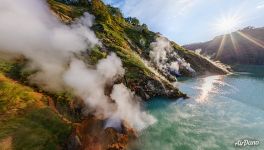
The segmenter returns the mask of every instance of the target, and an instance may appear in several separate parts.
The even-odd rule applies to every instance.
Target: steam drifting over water
[[[112,85],[116,79],[124,75],[124,71],[121,60],[113,53],[109,55],[106,59],[101,60],[94,69],[88,68],[83,61],[76,58],[74,54],[78,54],[82,51],[88,50],[97,45],[101,45],[94,33],[90,28],[93,23],[94,17],[88,13],[84,13],[83,17],[79,18],[69,26],[64,25],[51,14],[47,5],[44,1],[28,0],[2,0],[0,8],[0,51],[5,52],[24,55],[30,61],[28,65],[30,69],[38,70],[38,72],[30,76],[30,81],[39,85],[48,90],[54,91],[61,90],[72,89],[76,95],[81,97],[86,105],[86,110],[93,112],[97,115],[102,115],[106,118],[116,117],[127,122],[133,127],[138,129],[142,129],[154,122],[154,118],[145,112],[141,111],[139,102],[136,100],[135,95],[122,84]],[[110,96],[105,95],[105,86],[113,85],[113,89]]]

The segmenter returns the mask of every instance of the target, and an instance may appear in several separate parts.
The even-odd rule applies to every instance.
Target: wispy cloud
[[[180,26],[175,24],[176,22],[180,23],[176,20],[179,20],[180,16],[181,18],[189,14],[192,9],[198,1],[202,1],[200,0],[123,0],[120,7],[125,16],[130,16],[139,18],[143,23],[147,23],[152,30],[160,32],[164,34],[175,33],[176,35],[176,31]],[[110,1],[117,1],[115,0],[107,0]]]
[[[200,41],[204,41],[214,37],[217,34],[208,30],[214,21],[218,19],[219,15],[224,14],[225,16],[229,14],[229,9],[240,17],[243,17],[243,24],[240,26],[263,26],[264,22],[263,20],[264,15],[260,11],[264,10],[264,0],[197,0],[104,0],[104,2],[108,3],[120,8],[125,16],[137,17],[142,23],[146,23],[152,31],[159,32],[173,40],[174,40],[178,43],[183,44]]]
[[[263,1],[259,3],[256,8],[260,9],[264,8],[264,1]]]
[[[124,2],[123,9],[126,14],[133,16],[142,16],[145,18],[158,18],[162,16],[162,18],[167,18],[167,16],[176,15],[182,15],[186,13],[188,9],[189,8],[194,5],[194,3],[198,0],[165,0],[167,1],[161,0],[150,0],[152,1],[146,0],[127,0]]]

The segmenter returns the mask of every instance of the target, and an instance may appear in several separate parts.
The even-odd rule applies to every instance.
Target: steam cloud
[[[99,61],[95,68],[88,68],[83,62],[74,56],[82,51],[88,50],[95,46],[100,44],[94,33],[90,28],[92,26],[94,17],[87,13],[70,25],[66,26],[59,21],[51,14],[47,5],[44,1],[28,0],[2,0],[0,8],[0,51],[5,52],[24,55],[30,62],[28,66],[29,68],[38,70],[38,72],[30,77],[31,82],[36,83],[48,90],[58,90],[73,89],[74,93],[82,98],[87,106],[86,111],[95,113],[97,115],[102,115],[106,118],[118,117],[118,119],[127,121],[133,127],[141,129],[154,122],[153,117],[140,110],[140,105],[135,99],[135,95],[122,84],[114,85],[112,92],[110,96],[105,95],[105,87],[113,84],[117,78],[124,75],[124,71],[121,60],[113,53],[106,58]]]
[[[152,47],[152,51],[150,51],[150,57],[157,66],[161,69],[162,69],[164,63],[165,64],[167,60],[167,53],[170,53],[173,49],[170,44],[170,41],[164,37],[160,37],[162,36],[156,38],[156,42],[152,42],[150,46]]]
[[[202,49],[196,49],[195,52],[196,54],[200,55],[202,51]]]
[[[82,51],[99,43],[98,40],[94,34],[89,28],[92,24],[93,17],[87,13],[80,19],[70,26],[62,24],[50,13],[48,8],[44,1],[28,0],[2,0],[0,8],[0,17],[1,21],[0,28],[0,51],[6,51],[25,55],[31,61],[30,66],[31,68],[40,70],[38,73],[31,77],[31,81],[39,84],[48,89],[55,90],[63,88],[63,82],[61,78],[61,75],[65,69],[68,59],[75,53]]]
[[[151,45],[150,45],[152,49],[150,52],[149,57],[150,55],[151,60],[157,68],[163,72],[168,75],[172,73],[170,72],[173,72],[173,74],[180,75],[180,69],[185,69],[192,73],[195,73],[195,70],[191,68],[190,64],[183,59],[185,58],[181,58],[173,48],[171,45],[170,41],[166,38],[162,36],[158,36],[156,39],[156,41],[151,43]]]

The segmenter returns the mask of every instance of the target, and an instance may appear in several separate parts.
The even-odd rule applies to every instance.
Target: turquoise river
[[[156,118],[157,122],[143,131],[140,135],[139,139],[131,145],[131,150],[218,150],[249,149],[264,150],[264,66],[238,66],[234,74],[225,76],[217,75],[184,80],[178,83],[179,88],[184,92],[188,94],[191,98],[184,100],[181,99],[176,101],[168,100],[161,98],[156,98],[150,101],[146,105],[146,110]],[[256,146],[234,146],[237,141],[245,140],[259,142]]]

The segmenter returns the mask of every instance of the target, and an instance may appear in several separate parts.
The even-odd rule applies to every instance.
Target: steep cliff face
[[[151,57],[151,53],[156,49],[159,49],[156,55],[160,55],[166,51],[166,47],[159,46],[153,47],[158,38],[162,36],[149,30],[145,24],[140,24],[136,18],[124,18],[119,10],[120,9],[105,5],[101,0],[93,0],[85,4],[78,1],[66,1],[60,0],[60,2],[53,0],[49,0],[49,3],[53,12],[64,22],[69,23],[76,18],[82,15],[86,11],[87,11],[95,16],[95,22],[93,29],[96,33],[97,37],[101,40],[103,46],[96,48],[86,56],[83,56],[88,62],[92,64],[97,62],[100,59],[104,57],[106,53],[113,51],[120,57],[126,70],[123,82],[131,89],[134,91],[144,99],[156,96],[164,96],[178,98],[186,96],[177,90],[171,83],[178,76],[191,76],[209,73],[225,74],[226,71],[208,61],[208,60],[198,55],[179,46],[175,43],[170,41],[164,37],[169,44],[170,51],[166,53],[163,58],[158,58],[157,62],[162,62],[162,59],[167,59],[163,66],[159,67]],[[174,65],[175,67],[170,67]]]
[[[264,63],[264,28],[258,28],[248,27],[241,30],[228,34],[215,37],[214,39],[207,42],[185,45],[184,47],[191,50],[202,49],[201,53],[206,54],[204,55],[209,55],[214,59],[222,61],[223,63],[232,64],[250,64],[263,65]]]

